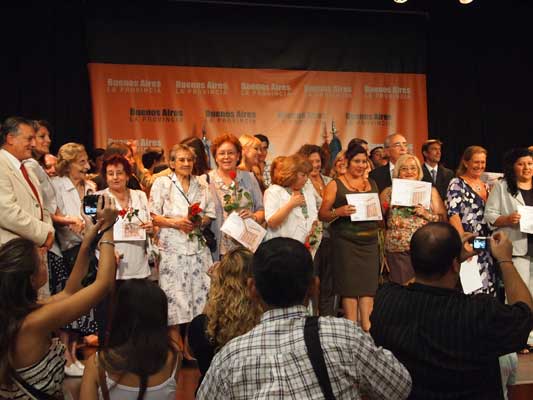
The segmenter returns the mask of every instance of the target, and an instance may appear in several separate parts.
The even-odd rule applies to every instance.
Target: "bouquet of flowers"
[[[309,251],[313,254],[316,252],[320,244],[323,232],[323,224],[319,221],[315,221],[312,226],[309,236],[304,244]]]
[[[231,184],[229,185],[229,189],[231,193],[228,193],[223,196],[224,203],[223,207],[224,211],[229,213],[232,211],[247,208],[247,209],[252,207],[253,202],[250,194],[242,188],[239,188],[235,181],[236,175],[236,171],[232,171],[228,174],[232,180]],[[243,199],[245,199],[247,203],[242,204]]]
[[[127,219],[130,224],[135,216],[135,218],[142,224],[146,223],[140,219],[138,215],[139,213],[139,209],[135,209],[131,207],[127,208],[124,208],[119,211],[119,216],[123,219]]]
[[[200,249],[206,245],[206,242],[201,230],[201,226],[202,218],[201,214],[203,210],[197,202],[190,205],[188,209],[188,218],[193,224],[193,230],[188,234],[189,240],[193,240],[196,236],[199,246]]]

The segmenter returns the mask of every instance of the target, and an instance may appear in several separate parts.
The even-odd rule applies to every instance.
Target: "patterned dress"
[[[202,313],[207,298],[210,282],[207,272],[212,263],[212,258],[208,247],[200,243],[197,237],[172,228],[161,228],[157,244],[161,257],[159,268],[159,282],[168,299],[168,322],[169,326],[190,322],[196,316]],[[175,174],[164,176],[156,179],[151,189],[149,206],[151,213],[162,216],[174,218],[186,217],[188,213],[189,202],[192,204],[198,202],[204,213],[211,218],[215,218],[214,209],[214,204],[209,195],[207,184],[199,181],[197,177],[191,176],[189,190],[185,192]]]
[[[450,182],[448,189],[446,204],[449,219],[452,215],[458,215],[461,221],[464,232],[469,232],[476,233],[480,236],[488,236],[490,232],[488,225],[484,218],[485,202],[462,178],[453,178]],[[478,254],[478,264],[483,286],[477,293],[484,293],[496,295],[496,275],[491,254],[487,251],[483,251]],[[485,185],[488,194],[489,187]]]

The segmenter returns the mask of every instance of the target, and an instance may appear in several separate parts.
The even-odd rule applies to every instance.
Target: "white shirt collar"
[[[433,170],[435,170],[436,174],[438,171],[438,164],[434,167],[433,167],[426,163],[424,163],[427,169],[431,172]]]
[[[3,153],[7,158],[16,170],[20,170],[20,169],[22,163],[12,154],[8,151],[4,149],[1,149],[0,151],[4,152]]]

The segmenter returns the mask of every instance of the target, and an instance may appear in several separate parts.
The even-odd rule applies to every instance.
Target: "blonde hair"
[[[423,176],[423,171],[420,162],[416,156],[411,154],[405,154],[401,156],[400,157],[394,165],[393,178],[399,178],[399,176],[400,170],[404,163],[409,160],[414,160],[418,171],[417,180],[422,180]]]
[[[62,177],[67,175],[69,171],[70,164],[76,161],[77,158],[83,153],[87,154],[85,147],[82,144],[70,142],[65,144],[61,146],[58,152],[57,158],[58,158],[57,162],[56,169],[58,176]]]
[[[214,270],[211,280],[211,285],[205,311],[207,318],[207,335],[218,350],[230,340],[249,331],[258,323],[263,310],[259,303],[250,298],[247,283],[248,278],[252,276],[251,267],[253,254],[248,250],[242,247],[238,247],[225,254],[220,263]]]
[[[332,164],[332,167],[330,171],[330,177],[334,179],[338,177],[338,173],[336,167],[336,163],[343,157],[345,157],[345,151],[340,151],[336,156]]]
[[[261,145],[261,141],[257,138],[254,136],[248,134],[244,134],[239,137],[239,141],[241,145],[243,148],[252,146],[257,145]]]
[[[298,153],[293,155],[284,157],[277,157],[273,162],[271,166],[271,175],[272,183],[285,187],[289,187],[296,181],[298,172],[308,174],[312,171],[312,166],[306,158]]]
[[[487,157],[488,153],[486,149],[480,146],[474,145],[466,148],[462,156],[457,169],[456,172],[456,176],[460,176],[465,174],[466,170],[466,166],[464,165],[465,161],[470,161],[474,155],[475,154],[482,153],[486,155]]]

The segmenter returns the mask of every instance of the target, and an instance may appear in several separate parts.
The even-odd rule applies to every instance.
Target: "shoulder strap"
[[[98,377],[98,381],[102,396],[105,400],[110,400],[109,393],[109,391],[105,375],[105,371],[99,360],[98,354],[97,356],[97,363]]]
[[[171,176],[168,176],[168,177],[175,186],[185,199],[190,206],[191,204],[188,198],[181,188],[179,187],[175,181],[173,181]]]
[[[29,399],[34,400],[55,400],[56,398],[32,386],[27,382],[14,370],[12,372],[12,377],[16,385]]]
[[[332,389],[320,342],[319,331],[318,317],[313,316],[311,317],[307,317],[305,321],[304,334],[304,339],[309,357],[320,386],[326,400],[335,400]]]

